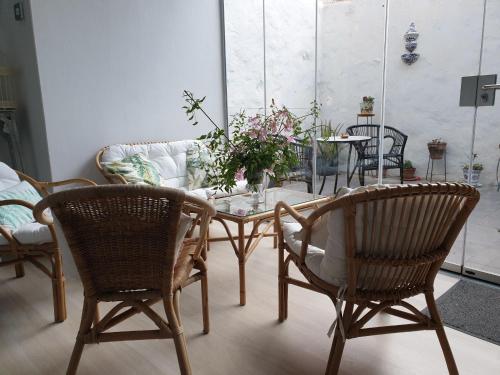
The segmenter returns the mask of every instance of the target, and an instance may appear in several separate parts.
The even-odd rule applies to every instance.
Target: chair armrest
[[[50,193],[46,190],[52,187],[56,187],[61,186],[74,184],[89,185],[98,185],[94,181],[84,178],[76,178],[53,182],[47,182],[39,181],[21,172],[17,171],[16,172],[20,178],[20,179],[24,180],[28,182],[32,185],[41,193],[45,196]]]
[[[0,200],[0,206],[15,205],[19,205],[27,208],[33,211],[33,214],[36,219],[34,210],[35,206],[33,203],[26,201],[18,199],[9,199],[7,200]],[[15,241],[11,234],[11,231],[5,227],[0,225],[0,234],[6,238],[9,243],[11,243]],[[41,212],[40,216],[42,220],[36,220],[41,223],[49,226],[53,224],[53,220],[50,216],[45,214],[46,213]],[[54,235],[51,230],[51,235],[54,241],[55,241]]]
[[[214,206],[206,200],[186,194],[184,204],[188,211],[197,214],[196,220],[199,220],[199,236],[197,240],[197,243],[194,254],[194,259],[197,260],[200,258],[202,252],[203,246],[205,246],[209,225],[211,221],[211,217],[216,216],[216,210]]]
[[[10,245],[16,244],[15,243],[15,241],[11,233],[11,230],[4,226],[0,225],[0,235],[4,237]]]
[[[33,203],[26,201],[18,199],[8,199],[6,200],[0,200],[0,206],[14,205],[18,205],[23,206],[32,210],[35,206]]]
[[[308,219],[302,215],[292,207],[283,201],[279,201],[275,207],[274,214],[275,226],[277,229],[278,241],[278,245],[282,248],[284,243],[283,232],[281,222],[281,216],[288,215],[292,216],[305,230],[304,237],[302,241],[302,245],[301,249],[300,258],[301,263],[304,263],[307,252],[308,245],[310,241],[312,224],[310,224]]]

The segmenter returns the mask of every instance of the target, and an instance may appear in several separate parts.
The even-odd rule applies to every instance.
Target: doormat
[[[500,346],[500,287],[472,280],[462,279],[440,297],[437,300],[437,307],[443,321],[444,325],[496,344]],[[429,317],[428,309],[421,311]]]

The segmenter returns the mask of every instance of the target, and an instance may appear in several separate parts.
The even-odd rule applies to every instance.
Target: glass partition
[[[314,98],[321,106],[321,115],[315,123],[306,123],[314,140],[298,145],[296,151],[299,162],[287,179],[278,183],[285,188],[332,196],[343,186],[353,187],[378,183],[471,182],[481,190],[481,201],[457,240],[445,265],[455,271],[489,277],[500,273],[500,256],[495,254],[500,245],[500,194],[497,180],[500,151],[499,105],[487,107],[460,106],[461,78],[481,74],[499,74],[500,48],[500,30],[497,25],[500,14],[500,2],[484,0],[471,1],[323,0],[239,0],[225,1],[226,25],[226,54],[229,113],[242,108],[260,113],[274,100],[298,115],[306,114]]]
[[[471,175],[471,183],[476,183],[481,194],[481,198],[476,208],[468,221],[464,261],[465,273],[498,282],[500,277],[500,194],[498,180],[500,153],[500,110],[499,97],[497,96],[495,106],[482,106],[477,108],[477,116],[474,129],[473,162],[473,167]],[[500,30],[497,23],[500,18],[500,1],[486,1],[484,24],[484,34],[480,70],[482,75],[490,75],[497,74],[500,81]],[[487,95],[495,95],[490,90]]]

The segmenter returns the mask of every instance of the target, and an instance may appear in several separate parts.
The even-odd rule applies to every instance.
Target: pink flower
[[[252,127],[257,127],[261,125],[261,119],[260,115],[255,115],[257,116],[249,117],[248,121],[249,125],[254,126]]]
[[[269,128],[272,133],[276,133],[277,129],[277,124],[276,120],[272,119],[269,125]]]
[[[258,139],[261,141],[263,141],[267,140],[267,130],[264,128],[262,128],[258,135]]]
[[[235,176],[235,180],[239,181],[243,181],[245,177],[244,178],[244,174],[246,170],[246,168],[241,168],[236,172]]]
[[[288,135],[287,134],[286,139],[288,143],[292,143],[296,141],[294,137],[290,135]]]

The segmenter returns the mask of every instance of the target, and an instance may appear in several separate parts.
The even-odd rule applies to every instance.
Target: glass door
[[[493,106],[478,106],[474,129],[474,141],[472,151],[473,156],[471,173],[465,170],[464,175],[470,174],[471,183],[476,184],[481,194],[480,200],[476,208],[471,215],[467,225],[464,261],[464,273],[490,281],[500,283],[500,195],[498,179],[500,154],[500,107],[498,95]],[[500,18],[500,2],[489,0],[485,2],[484,24],[480,68],[480,75],[496,75],[500,83],[500,30],[497,23]],[[496,94],[494,90],[481,91],[490,97]],[[496,91],[497,96],[500,91]]]

